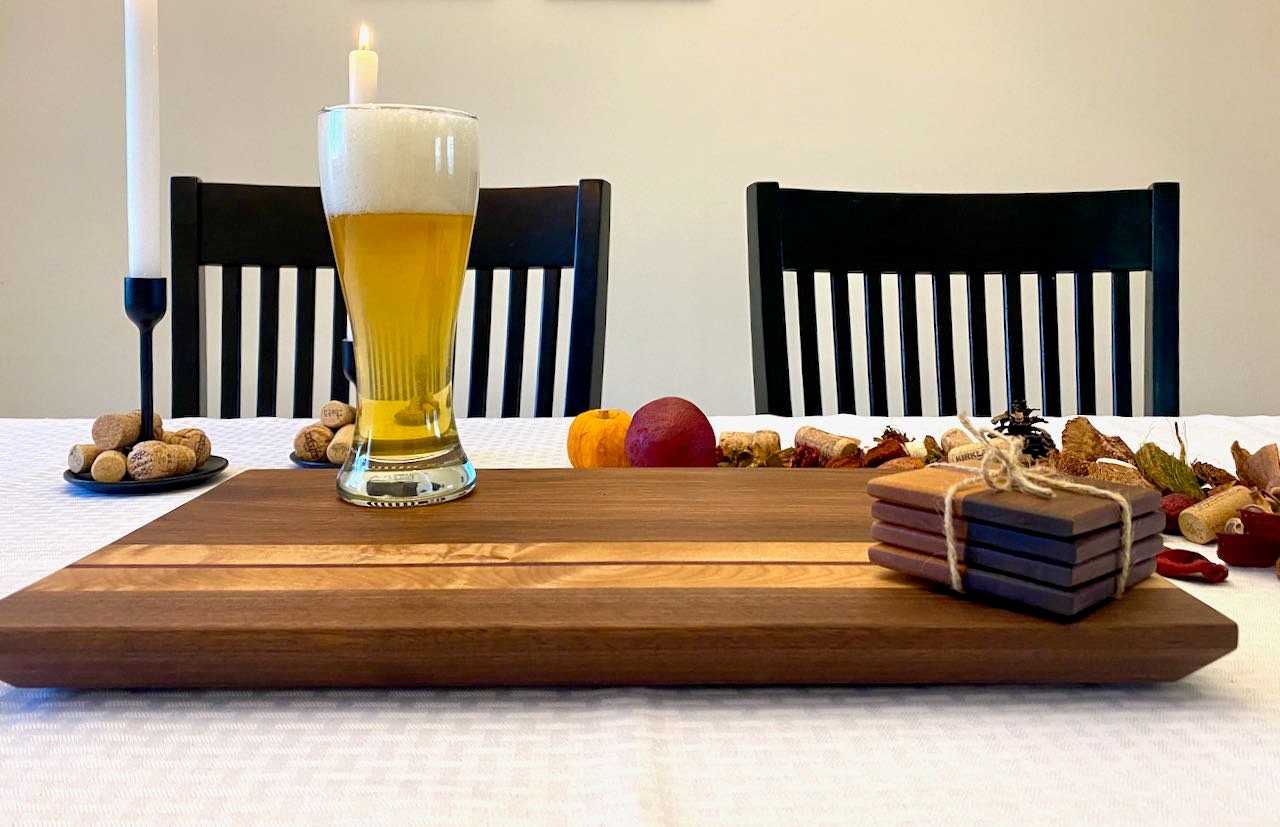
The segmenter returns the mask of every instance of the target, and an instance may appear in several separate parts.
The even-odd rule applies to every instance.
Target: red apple
[[[679,397],[664,397],[644,405],[634,415],[626,437],[625,450],[631,465],[637,467],[714,467],[717,461],[715,433],[705,414],[693,403]]]

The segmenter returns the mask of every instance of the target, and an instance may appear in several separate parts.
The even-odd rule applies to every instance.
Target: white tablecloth
[[[1280,581],[1273,570],[1234,570],[1224,584],[1185,586],[1240,624],[1239,650],[1182,682],[1154,687],[830,688],[821,689],[162,692],[24,690],[0,684],[0,821],[140,822],[205,821],[628,824],[980,823],[985,824],[1278,824],[1280,817]],[[88,437],[88,420],[0,420],[0,595],[8,594],[170,510],[198,491],[121,499],[79,493],[60,479],[67,447]],[[480,467],[563,466],[567,420],[470,420],[460,425],[466,449]],[[297,420],[183,421],[206,429],[233,469],[285,466]],[[1280,439],[1280,418],[1186,417],[1191,455],[1229,468],[1232,439],[1252,448]],[[1170,420],[1097,418],[1103,432],[1175,446]],[[863,438],[878,434],[889,419],[826,417],[806,421]],[[787,441],[800,419],[715,417],[716,430],[775,427]],[[893,419],[911,435],[942,432],[952,421]]]

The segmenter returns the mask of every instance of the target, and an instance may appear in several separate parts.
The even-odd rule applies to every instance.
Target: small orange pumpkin
[[[567,445],[569,459],[574,468],[630,467],[625,448],[626,436],[632,419],[625,411],[609,409],[596,409],[583,412],[574,418],[569,430]]]

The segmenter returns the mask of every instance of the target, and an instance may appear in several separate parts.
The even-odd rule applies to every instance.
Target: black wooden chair
[[[985,274],[1002,274],[1007,403],[1026,394],[1021,295],[1022,273],[1036,273],[1039,300],[1040,356],[1044,412],[1055,415],[1062,413],[1058,343],[1057,277],[1064,272],[1074,276],[1077,409],[1082,414],[1096,413],[1093,282],[1095,272],[1111,272],[1113,411],[1120,416],[1133,414],[1130,279],[1133,272],[1148,272],[1145,314],[1145,412],[1154,415],[1178,414],[1179,189],[1177,183],[1156,183],[1150,189],[1075,193],[972,195],[882,194],[785,189],[764,181],[747,187],[752,350],[757,413],[792,415],[783,272],[795,272],[799,352],[805,414],[823,413],[815,300],[815,273],[830,273],[836,396],[839,413],[855,413],[855,387],[849,277],[860,273],[865,293],[869,413],[888,415],[882,288],[887,273],[898,279],[903,411],[907,416],[923,413],[918,333],[916,274],[932,275],[938,409],[942,416],[957,412],[951,285],[952,274],[964,274],[967,283],[972,409],[990,413]]]
[[[277,389],[280,268],[297,268],[298,278],[292,415],[311,417],[317,269],[335,267],[319,188],[206,183],[189,176],[171,180],[172,278],[172,379],[174,416],[205,415],[206,399],[203,266],[218,265],[222,270],[221,347],[221,417],[241,416],[241,305],[244,267],[259,267],[259,322],[256,415],[275,416]],[[520,415],[529,269],[543,269],[543,297],[538,344],[534,415],[552,416],[562,269],[573,268],[573,286],[563,413],[568,416],[599,406],[603,371],[611,187],[603,180],[583,180],[576,186],[480,190],[468,268],[476,272],[468,416],[486,416],[494,269],[510,270],[510,281],[501,416]],[[341,344],[347,331],[347,314],[334,271],[334,304],[330,340],[330,398],[349,400],[349,383],[343,371]]]

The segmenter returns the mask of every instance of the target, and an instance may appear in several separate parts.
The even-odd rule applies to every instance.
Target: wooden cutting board
[[[248,471],[78,562],[0,601],[0,680],[19,686],[108,687],[299,687],[322,686],[1136,682],[1177,680],[1236,648],[1236,624],[1163,579],[1153,578],[1078,622],[1063,623],[976,603],[868,563],[871,471],[769,469],[482,470],[475,494],[451,504],[415,509],[361,509],[337,501],[332,471]]]

